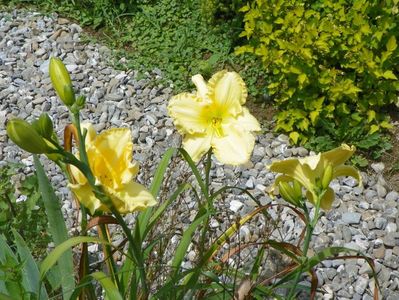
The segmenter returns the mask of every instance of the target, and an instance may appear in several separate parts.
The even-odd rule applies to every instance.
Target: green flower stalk
[[[57,93],[59,97],[66,106],[71,107],[75,102],[75,95],[70,77],[68,72],[65,66],[59,58],[51,57],[49,67],[49,72],[50,76],[53,86]]]
[[[55,149],[45,141],[45,140],[35,129],[32,125],[25,121],[21,119],[13,119],[8,122],[7,127],[7,133],[10,139],[17,145],[22,149],[30,153],[39,154],[53,152]]]

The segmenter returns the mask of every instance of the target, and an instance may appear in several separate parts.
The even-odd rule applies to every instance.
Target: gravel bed
[[[124,71],[116,70],[109,64],[112,59],[111,51],[107,47],[96,44],[85,44],[80,41],[82,30],[80,26],[55,15],[48,15],[22,10],[16,10],[11,12],[0,12],[0,164],[21,160],[26,166],[24,173],[32,172],[32,156],[18,149],[6,136],[5,125],[10,118],[18,117],[30,120],[46,111],[52,118],[59,136],[69,120],[66,108],[60,104],[52,89],[48,73],[49,56],[57,56],[63,60],[71,74],[75,89],[87,96],[87,108],[82,113],[84,119],[93,122],[97,130],[114,127],[130,127],[134,138],[134,158],[143,165],[137,180],[146,183],[166,148],[180,146],[181,138],[175,131],[171,120],[167,115],[167,102],[172,94],[173,86],[158,83],[162,76],[161,70],[154,70],[139,77],[135,70]],[[399,299],[399,273],[398,192],[390,190],[382,175],[384,168],[382,163],[372,164],[373,171],[369,174],[363,173],[363,187],[358,187],[352,178],[332,181],[332,186],[337,195],[332,210],[325,213],[315,231],[315,235],[311,245],[312,249],[319,250],[328,245],[343,246],[359,250],[374,258],[381,286],[382,299]],[[287,136],[264,132],[259,136],[250,162],[244,166],[237,167],[223,166],[215,162],[211,173],[213,185],[216,189],[224,184],[237,184],[248,189],[263,205],[271,202],[267,190],[277,176],[267,171],[265,167],[273,160],[308,155],[308,151],[301,147],[289,147]],[[369,268],[363,259],[325,261],[317,270],[321,299],[372,299],[373,281],[369,276]],[[45,163],[48,173],[63,203],[63,211],[70,228],[74,228],[74,206],[63,176],[53,164]],[[225,217],[231,220],[254,209],[255,203],[246,196],[234,193],[227,195],[218,206],[224,208]],[[285,233],[285,240],[289,241],[299,234],[301,228],[292,214],[283,211],[281,232]],[[262,226],[242,226],[240,236],[247,241],[261,234]],[[230,223],[215,219],[211,223],[212,228],[221,232]],[[195,207],[194,199],[187,198],[183,209]],[[176,178],[188,170],[183,164],[176,163],[181,173],[174,174]],[[195,253],[189,252],[187,264],[195,258]],[[96,247],[91,247],[92,252],[98,251]],[[191,223],[189,217],[185,222]]]

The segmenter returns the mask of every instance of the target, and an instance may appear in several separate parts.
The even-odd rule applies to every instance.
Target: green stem
[[[213,206],[212,198],[209,194],[210,188],[209,186],[210,184],[209,180],[210,178],[211,162],[212,148],[210,148],[207,154],[207,156],[205,164],[205,190],[204,188],[205,195],[204,195],[206,202],[204,203],[206,210],[205,208],[205,213],[209,211]],[[203,225],[201,235],[200,242],[199,244],[201,249],[201,253],[205,250],[205,246],[206,234],[209,228],[209,221],[210,217],[209,216],[205,218]]]
[[[205,187],[206,195],[204,195],[206,198],[208,203],[209,201],[209,194],[210,190],[209,183],[210,174],[211,166],[211,161],[212,149],[211,147],[207,153],[207,157],[205,165]],[[209,203],[208,204],[209,206]]]
[[[300,267],[299,265],[299,270],[294,280],[294,283],[287,298],[288,300],[293,299],[298,284],[301,276],[304,270],[304,267],[307,261],[307,255],[309,248],[310,243],[313,233],[315,227],[319,218],[320,205],[320,201],[321,197],[320,196],[317,200],[315,207],[315,213],[313,219],[311,219],[310,215],[306,206],[306,202],[302,202],[306,220],[306,232],[303,246],[302,255],[302,261]]]
[[[115,283],[118,288],[119,292],[120,290],[121,292],[120,283],[117,276],[117,268],[112,254],[112,250],[110,245],[111,241],[109,235],[108,230],[105,224],[101,224],[99,225],[100,233],[100,238],[101,238],[108,242],[109,244],[104,245],[104,251],[103,249],[106,265],[107,263],[108,270],[114,283]]]

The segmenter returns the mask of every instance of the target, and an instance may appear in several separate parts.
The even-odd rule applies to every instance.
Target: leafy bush
[[[383,113],[383,109],[396,101],[399,88],[398,73],[399,52],[397,47],[399,6],[397,0],[374,1],[360,0],[351,1],[343,0],[339,1],[323,0],[309,2],[296,0],[283,1],[277,0],[254,0],[240,9],[244,13],[245,29],[240,36],[248,38],[248,43],[235,50],[237,54],[248,52],[260,57],[267,72],[268,92],[273,98],[280,111],[277,115],[276,129],[290,133],[290,137],[294,143],[300,142],[304,143],[320,129],[326,131],[324,119],[333,127],[344,122],[349,128],[360,127],[366,128],[365,134],[373,134],[381,129],[390,127],[388,119]]]

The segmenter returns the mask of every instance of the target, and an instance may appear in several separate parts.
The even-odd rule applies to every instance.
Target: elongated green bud
[[[59,58],[51,57],[49,67],[49,72],[50,76],[53,86],[57,93],[59,97],[65,105],[70,106],[74,105],[75,99],[75,95],[73,89],[71,80],[68,72],[65,66]]]
[[[86,97],[84,95],[80,95],[76,100],[76,104],[81,108],[83,108],[85,105],[86,101]]]
[[[36,120],[31,124],[34,129],[43,137],[49,140],[51,139],[53,132],[53,124],[48,114],[44,113],[38,118],[40,119]]]
[[[333,173],[333,168],[331,164],[328,164],[324,171],[324,172],[321,183],[323,189],[326,189],[329,185],[332,179]]]
[[[299,201],[294,197],[294,193],[293,188],[288,184],[290,183],[285,182],[281,181],[283,182],[279,182],[279,192],[283,199],[292,204],[296,206],[300,205],[299,204]]]
[[[38,132],[27,122],[21,119],[13,119],[8,122],[7,127],[7,133],[10,139],[17,145],[22,149],[28,152],[37,154],[46,153],[53,150],[45,141],[42,136],[40,136]]]
[[[293,182],[293,186],[294,198],[298,201],[300,201],[302,198],[302,185],[298,182],[300,181],[294,180]]]

